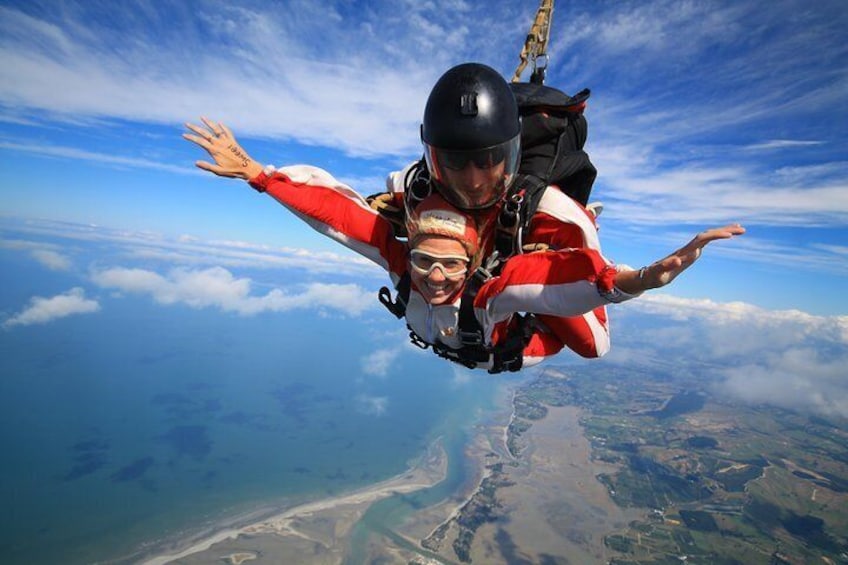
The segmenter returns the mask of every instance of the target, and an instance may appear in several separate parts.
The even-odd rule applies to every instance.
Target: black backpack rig
[[[587,137],[587,124],[584,112],[591,90],[585,89],[573,96],[543,84],[511,82],[510,86],[516,99],[522,119],[521,134],[521,159],[517,177],[506,196],[497,220],[494,238],[494,251],[469,278],[462,295],[458,323],[458,335],[463,345],[460,349],[452,349],[440,344],[428,344],[410,328],[410,338],[413,344],[424,349],[431,347],[437,355],[471,368],[491,362],[490,374],[521,370],[523,358],[522,353],[533,332],[535,319],[532,314],[516,314],[506,340],[495,347],[487,347],[484,343],[483,329],[475,317],[473,303],[479,289],[490,277],[497,275],[503,262],[515,254],[547,250],[544,244],[526,244],[523,240],[545,190],[552,184],[583,205],[587,204],[597,172],[583,148]],[[406,238],[405,213],[434,190],[423,158],[408,170],[404,183],[403,199],[388,191],[367,197],[371,206],[392,222],[396,238]],[[399,319],[404,317],[411,287],[408,271],[395,286],[397,294],[394,301],[388,287],[382,287],[378,294],[379,301]]]

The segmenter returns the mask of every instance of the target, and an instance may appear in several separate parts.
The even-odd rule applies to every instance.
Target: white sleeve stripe
[[[290,211],[318,232],[338,242],[375,263],[387,271],[390,271],[388,261],[381,254],[379,248],[372,246],[351,238],[345,234],[333,228],[329,225],[296,210],[283,203]]]
[[[317,167],[306,165],[296,165],[282,168],[277,170],[277,172],[286,176],[293,185],[303,185],[333,190],[345,196],[361,207],[377,214],[369,205],[362,195],[347,185],[339,181],[328,172]]]
[[[513,312],[524,312],[565,317],[581,315],[599,306],[607,305],[608,301],[598,293],[595,283],[584,280],[560,284],[526,284],[509,286],[489,302],[486,307],[488,315],[494,323],[507,319]]]
[[[598,319],[593,312],[589,312],[583,315],[583,317],[587,324],[592,334],[597,356],[600,357],[609,352],[611,345],[609,330]]]
[[[577,225],[583,233],[586,240],[586,247],[600,251],[600,243],[596,227],[588,217],[579,204],[556,188],[549,187],[545,191],[537,209],[537,211],[551,216],[565,223],[571,223]]]

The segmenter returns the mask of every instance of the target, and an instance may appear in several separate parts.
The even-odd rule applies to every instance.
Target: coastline
[[[262,546],[262,537],[272,536],[305,540],[322,547],[327,556],[341,554],[341,547],[350,528],[373,502],[395,494],[409,493],[435,485],[445,479],[447,472],[447,456],[440,438],[432,443],[423,455],[412,463],[408,470],[388,479],[339,496],[308,502],[280,510],[264,512],[265,517],[240,526],[227,525],[209,535],[184,541],[186,546],[173,552],[151,551],[155,554],[140,561],[144,565],[165,565],[179,559],[203,557],[199,554],[214,550],[216,559],[228,559],[232,564],[252,560],[258,556],[249,550],[240,549],[224,556],[219,554],[228,551],[227,545],[248,538]],[[332,535],[326,535],[329,530]]]
[[[610,470],[610,465],[593,459],[589,441],[580,422],[582,409],[576,406],[548,406],[546,415],[520,433],[520,451],[516,454],[509,449],[510,423],[516,420],[514,389],[507,389],[502,408],[478,423],[462,451],[474,468],[464,485],[442,501],[419,509],[385,531],[378,526],[375,538],[357,552],[374,561],[448,563],[462,557],[456,543],[462,538],[462,554],[479,562],[507,563],[512,555],[522,555],[531,561],[543,555],[579,557],[582,562],[604,562],[608,556],[603,537],[642,514],[639,510],[618,508],[596,476]],[[184,540],[184,547],[139,561],[147,565],[164,565],[177,561],[182,565],[222,562],[236,565],[263,558],[282,563],[341,565],[351,554],[354,528],[373,504],[392,495],[410,493],[436,485],[448,477],[448,456],[441,438],[430,445],[422,456],[410,463],[410,469],[387,480],[339,496],[311,501],[264,513],[255,512],[249,524],[224,526],[201,539]],[[517,518],[504,523],[488,519],[491,508],[499,508],[497,514]]]
[[[590,442],[580,421],[584,409],[574,405],[546,405],[546,414],[513,436],[509,426],[518,419],[512,394],[512,413],[481,426],[475,440],[468,447],[469,455],[477,461],[480,472],[478,485],[464,500],[454,499],[436,508],[423,509],[415,519],[397,527],[397,532],[412,540],[421,540],[422,547],[448,562],[469,560],[482,563],[541,562],[548,558],[560,557],[582,563],[605,563],[609,554],[604,541],[605,536],[644,514],[642,509],[624,509],[617,506],[596,475],[615,470],[614,466],[594,459]],[[510,442],[518,447],[517,454],[510,451]],[[385,548],[379,557],[387,557],[390,552]]]

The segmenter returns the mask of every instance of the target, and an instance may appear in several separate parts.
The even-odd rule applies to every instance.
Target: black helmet
[[[515,178],[520,158],[520,135],[521,127],[517,104],[510,87],[497,71],[487,66],[476,63],[465,63],[448,70],[438,81],[429,95],[421,128],[421,136],[425,149],[425,158],[431,177],[440,193],[455,206],[464,209],[477,209],[489,207],[502,198]]]

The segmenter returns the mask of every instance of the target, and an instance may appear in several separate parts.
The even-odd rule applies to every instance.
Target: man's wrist
[[[263,172],[263,166],[259,163],[255,161],[251,160],[245,164],[244,171],[245,175],[245,180],[249,181],[255,178]]]
[[[646,279],[647,267],[636,270],[626,265],[616,265],[615,287],[630,298],[637,296],[648,290],[648,284]]]
[[[251,163],[256,165],[256,167],[250,167],[250,172],[255,173],[246,179],[249,185],[260,193],[266,191],[266,185],[268,181],[276,172],[276,168],[272,165],[268,165],[263,168],[259,163],[254,161]]]

